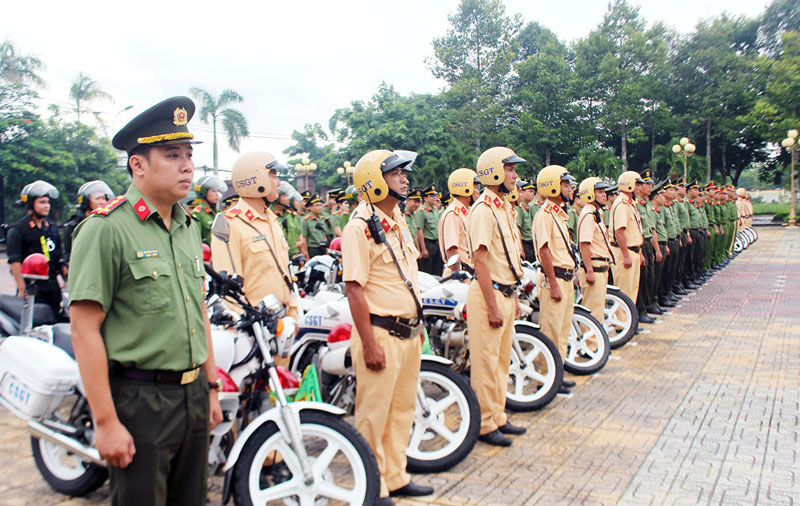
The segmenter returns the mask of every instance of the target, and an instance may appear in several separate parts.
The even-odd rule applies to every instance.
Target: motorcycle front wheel
[[[608,336],[611,349],[615,349],[624,345],[632,339],[638,326],[638,311],[634,302],[625,293],[618,289],[608,288],[606,293],[603,326]]]
[[[576,375],[585,375],[592,374],[602,369],[608,360],[610,353],[610,345],[608,335],[600,322],[592,316],[590,312],[580,307],[575,307],[570,332],[567,354],[564,361],[564,370]]]
[[[480,429],[480,409],[477,398],[467,379],[446,365],[422,360],[419,378],[420,390],[424,398],[424,408],[418,398],[410,442],[406,451],[408,472],[420,473],[441,472],[451,468],[460,462],[470,453],[477,441]]]
[[[275,423],[266,423],[254,432],[243,448],[234,470],[232,479],[234,503],[243,506],[271,504],[308,505],[372,504],[377,500],[380,489],[380,478],[376,460],[369,446],[360,433],[337,416],[325,412],[304,410],[300,414],[300,430],[313,475],[313,482],[306,485],[299,458]]]
[[[543,408],[554,399],[563,378],[563,371],[562,360],[554,343],[540,331],[527,325],[516,325],[514,338],[521,352],[521,357],[516,350],[512,350],[509,371],[509,384],[506,396],[506,408],[515,411],[531,411]]]

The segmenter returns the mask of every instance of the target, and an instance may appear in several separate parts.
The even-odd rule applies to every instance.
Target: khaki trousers
[[[477,396],[481,411],[481,435],[487,434],[506,424],[505,404],[509,378],[509,370],[516,309],[516,297],[506,297],[498,291],[493,290],[496,302],[504,318],[502,327],[494,328],[489,325],[487,305],[477,280],[473,280],[470,285],[467,298],[467,317],[471,371],[471,385]]]
[[[421,342],[417,335],[405,340],[390,335],[387,330],[373,326],[373,332],[376,342],[384,352],[386,368],[377,372],[367,368],[363,356],[363,344],[354,325],[351,340],[351,350],[357,385],[355,413],[355,427],[363,435],[375,454],[381,477],[380,496],[385,497],[392,491],[407,485],[412,479],[406,471],[406,452],[413,423],[420,366]]]
[[[592,315],[602,323],[604,319],[605,299],[607,287],[608,274],[608,270],[601,272],[594,271],[595,281],[593,285],[589,285],[586,281],[586,274],[583,269],[579,269],[580,283],[583,290],[583,295],[581,304],[589,309]]]
[[[545,281],[539,288],[539,302],[540,308],[539,323],[541,331],[554,342],[561,356],[562,363],[566,356],[574,306],[574,282],[556,278],[563,298],[559,301],[554,301],[550,296],[549,284]]]
[[[613,274],[614,284],[624,293],[630,297],[633,302],[637,301],[641,268],[640,252],[628,251],[632,264],[630,268],[625,268],[621,249],[616,247],[612,246],[612,252],[617,262],[611,266]]]

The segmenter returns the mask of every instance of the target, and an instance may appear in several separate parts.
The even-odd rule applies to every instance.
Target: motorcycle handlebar
[[[213,284],[213,288],[215,292],[222,296],[231,295],[237,298],[244,295],[243,288],[243,279],[239,276],[236,275],[230,276],[224,271],[217,273],[208,262],[203,264],[207,273],[211,277]]]

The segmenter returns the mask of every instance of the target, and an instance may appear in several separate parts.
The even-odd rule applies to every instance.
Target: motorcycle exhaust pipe
[[[331,346],[320,358],[320,369],[326,373],[337,376],[344,376],[353,374],[352,367],[352,361],[350,355],[350,350],[349,341],[342,346],[335,347]]]
[[[28,427],[34,437],[46,440],[65,448],[85,460],[105,467],[108,464],[101,458],[97,449],[87,447],[75,440],[57,432],[36,421],[32,420],[28,422]]]

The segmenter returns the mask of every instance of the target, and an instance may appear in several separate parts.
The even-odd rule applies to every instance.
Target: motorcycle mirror
[[[452,267],[458,264],[460,260],[459,261],[459,256],[458,254],[454,254],[448,258],[446,263],[446,267]]]
[[[226,243],[230,242],[229,241],[230,235],[230,229],[229,224],[227,220],[222,213],[218,213],[213,222],[211,231],[214,236]]]

